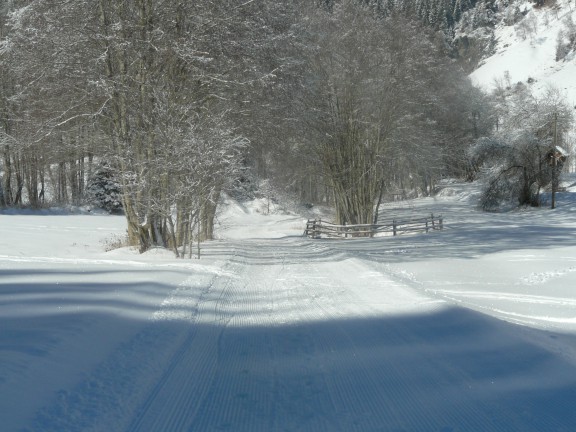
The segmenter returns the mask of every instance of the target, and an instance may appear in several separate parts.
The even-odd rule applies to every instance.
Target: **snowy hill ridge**
[[[486,90],[490,91],[500,85],[506,87],[522,83],[530,86],[536,95],[542,94],[548,87],[553,86],[559,89],[570,105],[576,106],[576,54],[573,40],[569,40],[570,32],[574,32],[574,22],[576,22],[576,5],[574,1],[558,0],[557,2],[537,8],[534,4],[527,2],[517,5],[524,16],[522,20],[513,25],[507,25],[504,19],[496,25],[494,37],[496,41],[495,53],[484,61],[470,76],[474,83]],[[563,45],[562,59],[557,60],[557,47]]]

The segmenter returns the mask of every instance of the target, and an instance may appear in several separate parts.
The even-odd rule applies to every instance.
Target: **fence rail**
[[[373,224],[339,225],[317,219],[307,221],[306,228],[303,235],[313,238],[343,238],[366,237],[373,237],[377,235],[398,235],[413,232],[428,232],[432,230],[439,230],[443,229],[443,219],[441,215],[437,216],[432,214],[425,217],[405,219],[394,219],[390,221],[379,224]]]

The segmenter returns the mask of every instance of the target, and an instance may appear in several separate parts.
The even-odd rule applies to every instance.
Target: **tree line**
[[[177,256],[185,252],[193,238],[211,239],[220,193],[263,178],[297,196],[301,202],[330,204],[335,207],[338,223],[376,223],[379,202],[394,194],[429,194],[442,176],[475,177],[489,158],[472,157],[469,149],[481,137],[492,135],[506,113],[497,110],[497,100],[474,87],[453,57],[444,33],[413,14],[425,2],[417,2],[411,7],[383,7],[384,3],[360,0],[279,2],[268,0],[201,2],[160,2],[156,0],[41,0],[8,0],[0,8],[0,207],[82,204],[103,175],[115,178],[127,220],[129,241],[143,251],[155,245],[173,248]],[[452,11],[470,7],[469,3],[456,2]]]

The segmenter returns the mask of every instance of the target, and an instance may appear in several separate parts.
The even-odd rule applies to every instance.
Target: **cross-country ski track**
[[[410,253],[403,251],[393,265],[382,257],[400,249],[401,240],[376,239],[340,243],[310,240],[297,235],[280,235],[275,238],[227,239],[205,244],[201,260],[175,260],[160,252],[127,258],[114,252],[74,259],[63,256],[0,254],[0,419],[2,431],[434,431],[576,431],[576,360],[570,348],[575,340],[573,333],[514,324],[514,320],[499,319],[496,306],[486,312],[475,300],[515,301],[511,293],[500,292],[491,285],[467,292],[472,303],[463,302],[458,286],[425,285],[412,274],[399,270],[400,257]],[[517,297],[518,304],[537,303],[542,299],[532,294]],[[423,235],[438,243],[448,232]],[[574,296],[563,304],[574,312]],[[297,224],[295,216],[281,224]]]

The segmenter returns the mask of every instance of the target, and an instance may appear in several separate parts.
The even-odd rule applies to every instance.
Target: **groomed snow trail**
[[[205,249],[204,259],[222,262],[221,270],[210,277],[184,279],[140,330],[127,338],[74,387],[58,392],[58,399],[38,412],[28,431],[296,431],[569,431],[576,423],[576,367],[519,337],[515,326],[422,294],[395,280],[380,266],[333,250],[324,243],[291,237],[281,239],[214,242]]]
[[[79,431],[241,431],[426,431],[573,431],[576,424],[576,365],[573,357],[559,351],[555,340],[572,336],[521,327],[461,306],[449,296],[458,294],[456,286],[423,285],[398,271],[405,256],[415,270],[415,261],[425,253],[423,245],[412,258],[399,240],[340,243],[311,240],[296,236],[271,237],[297,222],[287,220],[277,230],[271,220],[269,238],[214,241],[205,246],[201,261],[173,260],[160,255],[129,259],[114,255],[73,260],[68,256],[9,255],[5,249],[0,257],[0,405],[1,431],[54,432]],[[427,240],[440,243],[441,238],[430,235]]]

